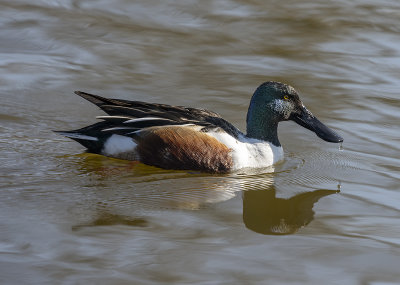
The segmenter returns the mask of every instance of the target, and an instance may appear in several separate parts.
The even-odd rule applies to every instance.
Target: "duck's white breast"
[[[278,147],[268,142],[256,139],[246,137],[242,135],[237,139],[224,132],[209,132],[208,134],[212,136],[231,149],[232,149],[231,153],[233,161],[233,170],[237,170],[243,168],[259,168],[266,167],[270,166],[283,159],[284,155],[283,150],[281,146]]]

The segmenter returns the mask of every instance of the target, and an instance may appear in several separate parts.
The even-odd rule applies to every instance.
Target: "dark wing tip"
[[[91,94],[85,92],[79,91],[74,91],[75,94],[81,97],[98,106],[100,106],[109,102],[109,100],[100,96]]]

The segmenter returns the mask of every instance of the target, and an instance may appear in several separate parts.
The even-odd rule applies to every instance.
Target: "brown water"
[[[344,284],[400,284],[400,146],[399,142],[400,102],[400,1],[233,1],[30,1],[2,0],[0,4],[0,150],[0,284]],[[95,122],[94,116],[102,114],[98,109],[73,94],[74,90],[90,91],[104,96],[207,108],[217,112],[243,130],[248,103],[255,88],[266,80],[279,80],[293,85],[301,94],[306,106],[324,122],[344,137],[343,149],[319,139],[312,133],[292,123],[281,123],[279,131],[287,158],[268,173],[240,174],[216,176],[184,171],[169,171],[85,153],[81,146],[50,131],[73,129]]]

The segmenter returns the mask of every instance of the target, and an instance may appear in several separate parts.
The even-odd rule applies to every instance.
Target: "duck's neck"
[[[281,145],[278,138],[278,123],[273,122],[265,123],[258,121],[257,123],[251,122],[247,122],[247,132],[246,136],[250,138],[253,138],[269,142],[278,147],[282,146]]]
[[[274,117],[274,113],[272,111],[268,112],[268,111],[264,109],[267,104],[263,102],[258,102],[257,98],[255,98],[256,93],[252,99],[249,107],[246,120],[247,124],[247,132],[246,136],[248,137],[266,141],[269,142],[278,147],[281,146],[278,137],[278,120]]]

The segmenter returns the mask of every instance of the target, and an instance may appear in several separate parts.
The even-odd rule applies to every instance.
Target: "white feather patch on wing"
[[[131,117],[121,116],[111,116],[104,115],[100,116],[96,116],[96,119],[101,119],[105,120],[110,119],[124,119],[128,120],[132,119]]]
[[[130,129],[134,130],[137,128],[129,127],[113,127],[111,128],[103,129],[102,132],[112,131],[121,130],[130,130]]]
[[[108,138],[104,145],[102,152],[105,155],[109,155],[114,156],[120,154],[118,153],[122,153],[134,151],[137,145],[133,140],[132,138],[120,135],[114,134],[109,138]]]
[[[125,134],[127,135],[131,135],[140,133],[142,130],[143,129],[140,129],[135,131],[127,133]]]
[[[131,123],[143,121],[158,120],[172,121],[172,120],[164,118],[156,117],[145,117],[141,118],[131,119],[124,122],[125,123]]]
[[[157,129],[160,128],[177,127],[194,127],[195,129],[195,130],[199,131],[204,127],[193,125],[195,124],[182,124],[178,125],[170,124],[172,125],[156,126],[148,127],[137,130],[127,133],[125,134],[128,135],[137,134],[145,130]],[[128,129],[127,127],[126,129]],[[134,129],[133,127],[132,129]]]

